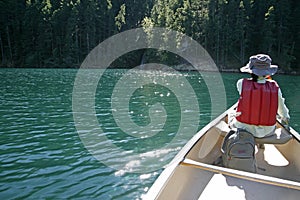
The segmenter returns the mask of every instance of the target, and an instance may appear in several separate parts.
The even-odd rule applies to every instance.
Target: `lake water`
[[[95,94],[94,114],[74,111],[74,98],[73,93],[77,69],[0,69],[0,151],[0,199],[129,199],[139,199],[145,194],[162,170],[162,166],[168,163],[194,133],[189,133],[190,130],[198,130],[211,120],[212,101],[209,94],[209,89],[204,80],[212,80],[216,79],[216,73],[208,73],[184,72],[180,73],[168,72],[160,73],[153,71],[144,71],[139,78],[155,77],[153,82],[137,88],[130,84],[121,84],[122,91],[118,91],[115,87],[127,70],[112,69],[106,70],[98,84]],[[274,79],[279,83],[286,99],[286,104],[290,108],[291,124],[299,133],[300,129],[300,80],[300,76],[275,75]],[[225,107],[231,106],[237,99],[237,92],[235,86],[235,82],[246,74],[239,74],[223,73],[222,77],[226,91],[226,100]],[[182,109],[182,103],[188,106],[195,101],[188,95],[178,98],[177,89],[167,89],[174,79],[185,88],[184,84],[190,84],[195,92],[199,106],[195,109]],[[128,123],[134,123],[137,129],[146,127],[146,131],[123,130],[119,126],[123,119],[120,113],[128,113],[130,119]],[[117,95],[125,93],[131,94],[127,104],[128,108],[119,112],[119,107],[113,108],[114,102],[123,102],[122,96]],[[85,102],[89,96],[88,91],[81,91],[78,96],[81,109],[85,108]],[[184,116],[196,116],[196,123],[188,122],[183,127],[178,127]],[[179,128],[186,131],[186,135],[178,140],[174,139]],[[92,122],[87,121],[93,114],[99,126],[93,126]],[[85,142],[85,135],[95,133],[91,141]],[[73,119],[78,112],[79,123]],[[166,80],[163,86],[159,84],[161,80]],[[84,82],[88,89],[89,80]],[[89,72],[92,80],[94,72]],[[82,122],[85,126],[77,125]],[[130,79],[130,72],[126,77]]]

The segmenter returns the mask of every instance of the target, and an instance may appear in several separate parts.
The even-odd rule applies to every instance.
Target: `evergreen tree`
[[[300,38],[299,34],[300,20],[300,4],[298,0],[172,0],[147,0],[143,1],[133,0],[15,0],[0,0],[0,65],[4,67],[78,67],[89,52],[102,41],[115,34],[132,28],[158,26],[172,29],[188,35],[205,47],[212,56],[219,67],[238,68],[247,61],[250,55],[258,53],[269,53],[275,62],[280,65],[281,69],[300,71]],[[144,57],[145,51],[141,50],[122,59],[130,61],[129,66],[137,65]],[[173,58],[164,55],[164,59],[171,60]],[[160,52],[161,56],[165,53]]]

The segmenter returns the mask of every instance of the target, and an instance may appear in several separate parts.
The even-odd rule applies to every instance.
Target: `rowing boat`
[[[229,113],[236,107],[232,107],[212,121],[197,133],[194,136],[181,150],[170,163],[162,172],[144,197],[143,200],[189,200],[216,199],[222,197],[222,199],[245,199],[249,200],[270,199],[274,200],[276,199],[299,200],[300,196],[300,156],[297,154],[300,153],[300,136],[291,126],[288,130],[277,118],[276,130],[274,136],[263,138],[256,138],[256,151],[255,156],[257,169],[256,173],[249,172],[241,170],[228,168],[222,166],[218,162],[222,154],[221,149],[222,142],[224,137],[229,130],[227,122]]]

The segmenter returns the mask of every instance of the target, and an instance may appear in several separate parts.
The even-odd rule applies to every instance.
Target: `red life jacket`
[[[268,81],[267,80],[265,84],[261,84],[248,79],[244,79],[242,83],[242,92],[238,103],[237,112],[241,112],[241,114],[235,118],[239,121],[247,124],[256,125],[273,126],[276,122],[276,117],[278,106],[278,91],[279,87],[275,81]]]

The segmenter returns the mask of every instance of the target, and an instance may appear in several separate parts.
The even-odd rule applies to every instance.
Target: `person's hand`
[[[281,122],[284,127],[288,130],[290,130],[289,125],[289,118],[282,118]]]

